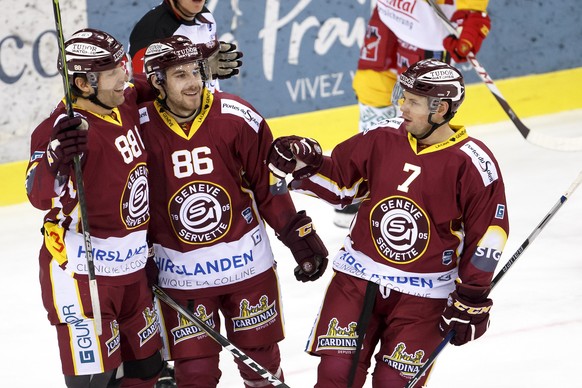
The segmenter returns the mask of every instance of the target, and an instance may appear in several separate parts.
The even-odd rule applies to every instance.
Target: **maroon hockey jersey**
[[[74,111],[85,117],[89,124],[88,150],[82,157],[82,169],[88,221],[92,240],[93,255],[97,280],[102,284],[129,284],[135,281],[139,270],[144,268],[147,256],[146,231],[149,219],[148,190],[146,159],[146,152],[138,130],[139,124],[137,92],[129,83],[125,91],[125,103],[114,109],[115,117],[105,116],[84,110],[73,104]],[[62,101],[45,121],[35,129],[31,138],[31,156],[27,171],[27,192],[30,202],[37,208],[47,211],[44,220],[45,245],[62,268],[72,275],[85,277],[87,273],[86,257],[81,224],[76,180],[72,169],[69,177],[65,181],[56,179],[49,170],[45,159],[54,124],[67,113]],[[41,270],[48,269],[48,263],[41,263]]]
[[[264,118],[247,102],[234,95],[218,92],[214,95],[204,88],[201,111],[186,132],[158,102],[147,103],[139,110],[144,142],[148,151],[148,165],[150,170],[151,206],[150,238],[154,244],[156,259],[159,269],[159,283],[162,287],[177,290],[202,290],[206,294],[218,292],[214,287],[220,287],[222,293],[228,287],[261,274],[273,266],[273,256],[262,218],[276,231],[281,230],[296,212],[289,194],[274,196],[269,192],[269,172],[264,163],[268,149],[272,141],[272,134]]]
[[[402,119],[394,119],[385,127],[376,128],[356,135],[337,146],[330,157],[326,157],[318,174],[307,179],[291,181],[291,187],[297,191],[317,196],[339,207],[356,202],[362,202],[344,246],[334,259],[334,269],[371,281],[401,292],[431,298],[445,298],[454,289],[454,281],[458,276],[463,282],[478,285],[489,285],[508,236],[508,221],[503,180],[498,164],[488,148],[479,140],[469,137],[463,127],[454,127],[455,135],[446,141],[418,151],[416,140],[401,127]]]

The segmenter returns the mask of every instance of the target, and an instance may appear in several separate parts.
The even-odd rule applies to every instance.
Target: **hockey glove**
[[[47,150],[47,161],[51,172],[55,175],[68,176],[75,156],[80,155],[87,151],[88,131],[88,123],[81,115],[76,115],[73,118],[67,117],[62,118],[55,124]]]
[[[213,78],[226,79],[238,74],[239,74],[239,69],[242,65],[242,63],[239,59],[243,57],[243,53],[240,51],[236,51],[237,47],[235,44],[223,42],[221,40],[219,50],[216,58],[216,62],[210,62],[211,66]]]
[[[484,12],[465,10],[458,10],[451,16],[451,21],[456,24],[461,28],[461,32],[458,38],[453,35],[448,36],[444,39],[443,44],[444,48],[448,51],[455,62],[460,63],[467,61],[467,55],[472,52],[477,55],[483,41],[488,35],[491,25],[489,16]]]
[[[313,281],[322,276],[327,266],[328,260],[328,252],[325,246],[313,227],[311,218],[306,215],[305,211],[300,211],[294,216],[278,235],[278,237],[291,251],[296,261],[299,265],[294,272],[296,279],[302,282]]]
[[[468,285],[458,283],[455,291],[449,295],[447,304],[440,319],[439,328],[441,336],[445,337],[452,329],[456,332],[450,343],[459,346],[476,339],[480,337],[485,333],[489,326],[489,313],[493,304],[492,300],[487,297],[491,287],[484,287]]]
[[[321,166],[323,159],[322,151],[318,142],[312,139],[295,136],[288,136],[275,139],[270,148],[267,158],[268,167],[272,173],[280,179],[284,179],[286,174],[293,173],[294,179],[304,179],[316,174]]]
[[[242,63],[239,59],[243,57],[243,53],[236,50],[237,46],[231,43],[221,42],[216,40],[203,44],[196,44],[196,46],[201,52],[204,59],[201,69],[203,80],[208,81],[214,79],[227,79],[239,73],[239,69],[242,65]]]
[[[297,164],[294,155],[291,151],[290,146],[290,142],[296,139],[301,139],[296,136],[288,136],[286,137],[281,137],[274,140],[269,149],[266,162],[269,169],[277,178],[284,179],[288,173],[289,174],[293,172]]]

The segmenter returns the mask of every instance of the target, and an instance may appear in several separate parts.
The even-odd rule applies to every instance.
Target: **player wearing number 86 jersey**
[[[271,194],[269,172],[264,162],[272,137],[268,124],[252,105],[235,95],[219,92],[212,93],[203,86],[201,68],[202,54],[188,38],[179,35],[153,42],[145,51],[145,69],[151,84],[159,93],[157,100],[140,107],[140,116],[150,172],[151,212],[149,236],[153,244],[158,272],[156,282],[170,295],[216,329],[221,325],[219,311],[225,319],[224,323],[229,340],[283,381],[278,343],[284,337],[282,313],[274,258],[266,231],[266,221],[290,249],[298,262],[305,265],[297,272],[298,280],[308,281],[317,279],[325,270],[327,252],[305,212],[297,212],[288,192],[278,195]],[[160,306],[165,358],[174,360],[177,386],[216,386],[220,377],[218,357],[221,348],[201,330],[162,302]],[[267,382],[237,359],[245,387],[268,386]]]

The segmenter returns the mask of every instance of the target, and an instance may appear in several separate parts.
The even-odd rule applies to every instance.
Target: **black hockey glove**
[[[313,281],[322,276],[327,266],[328,260],[328,252],[325,246],[313,227],[311,218],[306,215],[305,211],[300,211],[294,216],[278,235],[278,237],[291,251],[296,261],[299,265],[294,272],[296,279],[302,282]]]
[[[237,47],[235,44],[223,42],[221,41],[218,53],[216,56],[215,61],[211,61],[210,64],[213,78],[223,79],[227,79],[235,75],[239,74],[239,69],[242,65],[243,61],[238,60],[243,57],[242,51],[237,51]]]
[[[66,117],[59,120],[55,125],[52,132],[51,140],[48,145],[46,158],[51,172],[56,175],[67,176],[70,174],[72,164],[75,156],[80,155],[87,151],[88,131],[88,122],[81,116],[77,114],[74,118]]]
[[[457,283],[456,290],[449,295],[447,305],[444,310],[440,320],[439,328],[441,336],[445,337],[451,330],[455,330],[455,334],[450,343],[459,346],[476,339],[480,337],[485,333],[489,326],[489,313],[493,303],[488,297],[490,291],[490,287],[484,287],[468,285]]]
[[[221,42],[217,40],[202,44],[196,44],[196,46],[201,52],[204,59],[202,63],[201,69],[203,80],[208,81],[215,79],[227,79],[239,73],[239,69],[242,65],[242,63],[239,59],[243,57],[243,53],[236,50],[237,46],[231,43]]]
[[[295,180],[307,178],[317,173],[323,161],[323,157],[321,148],[318,142],[313,139],[294,136],[287,136],[275,139],[272,144],[267,155],[267,165],[271,172],[280,179],[284,179],[287,174],[292,173]]]

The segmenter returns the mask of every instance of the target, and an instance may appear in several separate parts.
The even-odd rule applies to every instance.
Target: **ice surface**
[[[578,354],[582,346],[582,252],[582,188],[568,200],[535,241],[518,260],[492,293],[494,303],[491,328],[482,339],[461,347],[447,346],[438,359],[429,383],[430,388],[481,388],[575,386]],[[41,243],[40,231],[42,214],[27,203],[0,208],[0,256],[1,260],[0,281],[1,286],[0,353],[0,385],[6,387],[64,387],[54,329],[49,325],[41,301],[38,280],[37,254]],[[499,161],[506,182],[511,231],[508,243],[498,268],[503,266],[570,185],[582,169],[582,152],[568,153],[546,150],[527,143],[508,120],[498,124],[468,128],[470,134],[484,141],[493,151]],[[307,337],[331,274],[331,269],[318,282],[307,284],[296,282],[292,274],[295,264],[289,252],[276,238],[272,237],[282,288],[287,338],[281,343],[282,361],[287,384],[294,388],[310,387],[314,384],[318,359],[303,352]],[[347,231],[336,227],[332,223],[333,210],[318,200],[294,194],[297,207],[308,211],[331,254],[336,253]],[[582,136],[582,109],[553,115],[523,120],[533,129],[565,136]],[[229,352],[223,351],[221,355],[222,380],[218,387],[243,387]],[[366,387],[371,387],[370,375]]]

